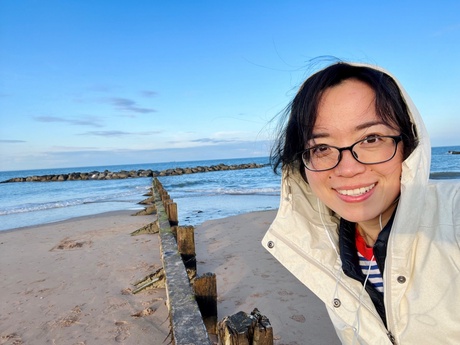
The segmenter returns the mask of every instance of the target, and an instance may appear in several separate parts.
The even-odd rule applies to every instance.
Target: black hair
[[[335,86],[348,79],[355,79],[363,82],[373,89],[375,96],[375,106],[377,115],[386,125],[400,130],[403,137],[404,151],[404,159],[408,157],[417,145],[415,129],[411,122],[407,106],[395,81],[388,75],[381,71],[365,66],[356,66],[342,62],[338,62],[310,76],[302,85],[294,98],[287,107],[284,113],[283,124],[287,122],[280,132],[271,152],[270,162],[276,174],[280,166],[295,168],[299,163],[299,152],[303,151],[306,143],[312,138],[312,132],[316,121],[318,106],[322,95],[326,89]]]

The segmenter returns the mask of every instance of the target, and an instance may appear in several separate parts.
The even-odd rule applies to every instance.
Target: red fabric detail
[[[369,261],[376,261],[372,258],[374,257],[373,252],[373,247],[368,247],[364,239],[359,232],[357,228],[356,230],[355,241],[358,252],[365,258]]]

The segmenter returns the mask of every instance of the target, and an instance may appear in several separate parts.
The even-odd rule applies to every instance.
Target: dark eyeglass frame
[[[341,152],[349,150],[354,159],[360,163],[366,165],[371,165],[384,163],[389,161],[394,158],[396,154],[398,145],[402,140],[402,134],[395,136],[384,136],[376,135],[371,138],[389,138],[393,139],[394,143],[394,151],[391,157],[385,160],[376,162],[370,163],[363,162],[358,159],[353,149],[355,146],[369,139],[369,138],[362,139],[347,147],[342,147],[342,148],[334,146],[328,145],[323,145],[325,146],[339,150],[339,154],[337,162],[334,166],[326,169],[313,169],[308,167],[306,163],[306,159],[304,159],[304,154],[309,152],[310,150],[315,148],[315,146],[308,148],[303,151],[299,153],[302,162],[306,169],[313,172],[319,172],[331,170],[338,166],[341,161],[343,156]]]

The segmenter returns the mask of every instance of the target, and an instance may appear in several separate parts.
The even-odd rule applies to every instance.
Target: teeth
[[[343,195],[352,196],[359,196],[363,194],[368,192],[375,187],[375,184],[372,184],[372,185],[365,187],[355,189],[351,190],[337,190],[338,193]]]

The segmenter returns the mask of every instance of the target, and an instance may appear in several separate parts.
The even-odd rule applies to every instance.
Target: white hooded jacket
[[[344,274],[338,249],[338,229],[339,217],[316,197],[301,176],[298,169],[283,172],[280,204],[277,216],[262,241],[264,247],[304,284],[324,302],[342,344],[367,344],[371,345],[386,344],[460,344],[460,182],[429,180],[431,149],[427,132],[418,111],[394,76],[405,100],[419,139],[419,145],[403,163],[400,198],[389,239],[384,273],[384,300],[386,311],[387,329],[362,284]],[[371,67],[382,71],[391,76],[388,72],[376,67]]]

